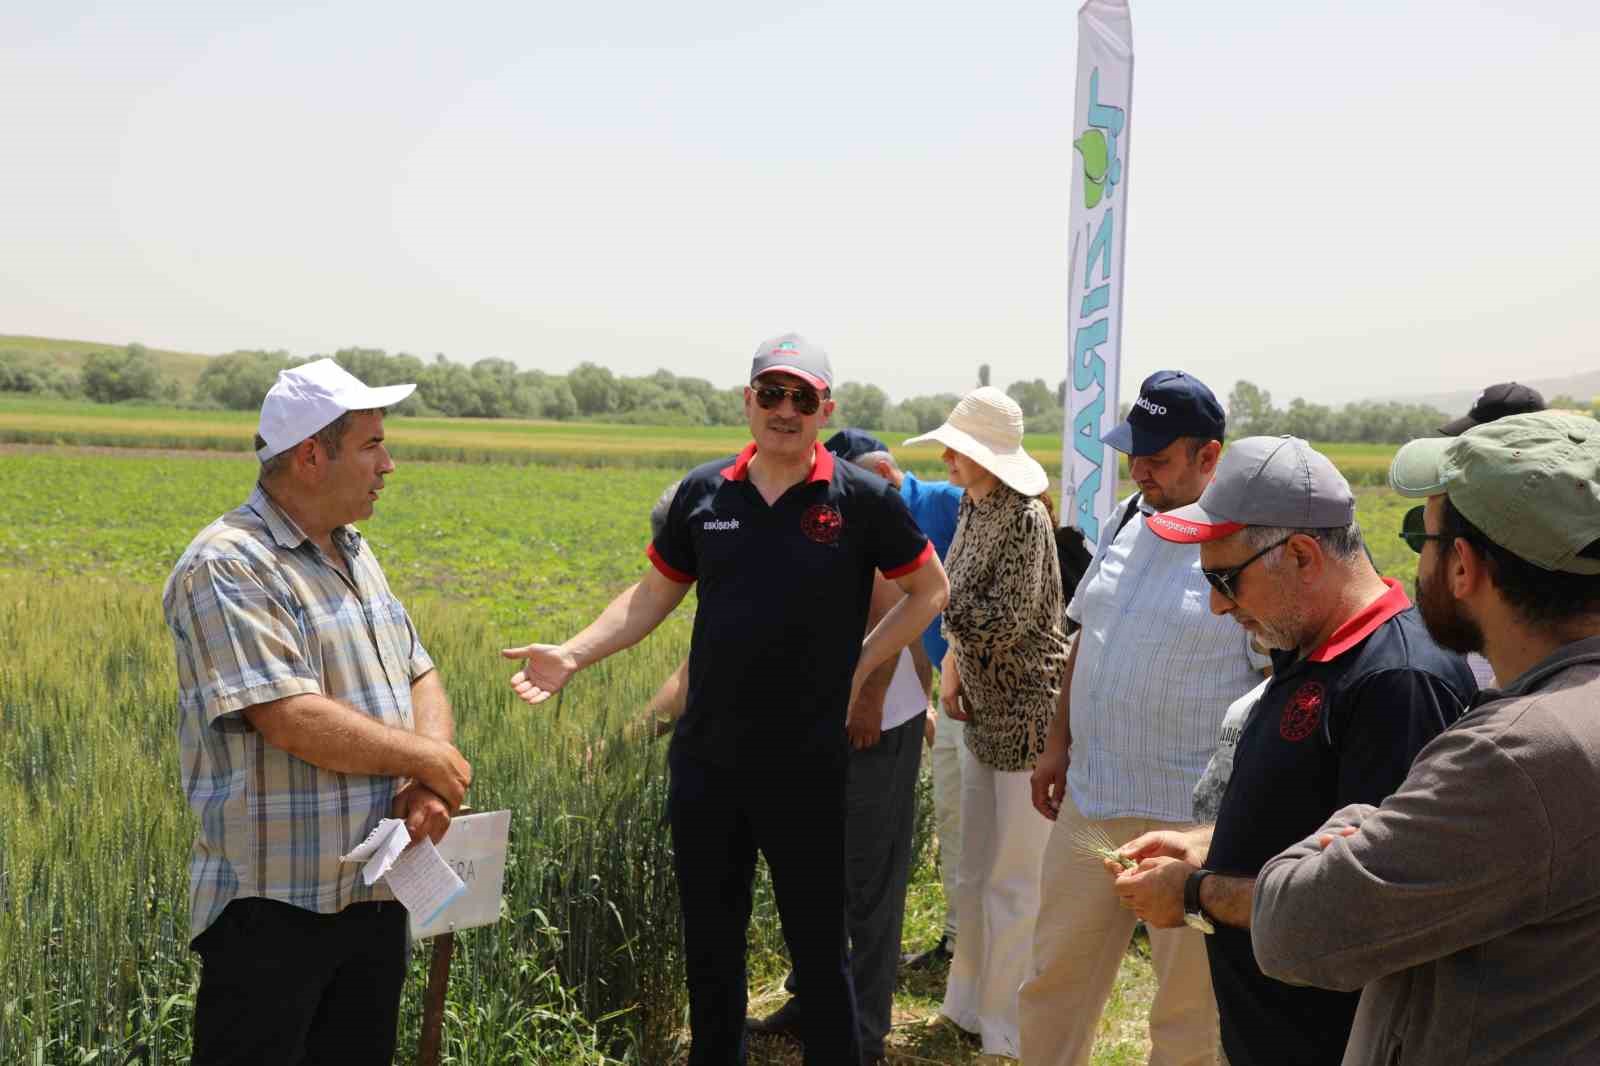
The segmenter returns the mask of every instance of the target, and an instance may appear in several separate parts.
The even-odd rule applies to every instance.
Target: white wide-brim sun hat
[[[1002,391],[991,386],[983,386],[971,391],[961,399],[943,424],[931,432],[905,440],[904,447],[931,440],[941,443],[973,460],[1021,495],[1032,497],[1045,492],[1049,483],[1045,469],[1022,448],[1024,421],[1020,406]]]

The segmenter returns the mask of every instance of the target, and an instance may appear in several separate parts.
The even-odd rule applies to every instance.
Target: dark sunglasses
[[[1403,518],[1401,530],[1398,535],[1414,551],[1419,554],[1428,540],[1446,542],[1454,539],[1451,535],[1426,532],[1424,518],[1426,506],[1420,505],[1408,511]]]
[[[785,397],[790,398],[797,413],[804,415],[812,415],[819,409],[821,398],[817,391],[808,387],[788,387],[772,384],[763,384],[753,388],[759,406],[766,411],[779,407]]]
[[[1202,573],[1212,588],[1227,599],[1235,600],[1234,588],[1241,573],[1253,563],[1271,551],[1287,542],[1291,538],[1287,536],[1262,549],[1241,563],[1233,567],[1219,570],[1200,569]]]

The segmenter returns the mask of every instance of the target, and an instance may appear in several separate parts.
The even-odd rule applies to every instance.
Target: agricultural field
[[[542,422],[525,420],[415,417],[392,422],[396,459],[614,467],[652,466],[677,471],[736,450],[748,439],[743,427],[649,427],[587,422]],[[254,413],[0,396],[0,443],[249,452],[256,419]],[[1354,485],[1383,485],[1393,446],[1372,444],[1320,444]],[[882,434],[904,466],[913,472],[940,475],[937,444],[899,449],[907,434]],[[1062,443],[1058,435],[1028,434],[1024,446],[1049,469],[1059,468]]]
[[[688,461],[733,451],[738,432],[486,423],[415,419],[390,423],[401,465],[365,530],[439,665],[456,707],[461,747],[475,765],[474,806],[514,811],[504,919],[495,927],[460,934],[446,1020],[446,1061],[461,1063],[670,1063],[681,1060],[685,1004],[664,806],[664,745],[622,741],[619,731],[686,651],[690,610],[683,609],[649,640],[580,676],[557,700],[533,710],[510,697],[500,646],[562,639],[642,569],[648,505]],[[71,419],[166,452],[24,445],[0,448],[0,776],[0,1062],[185,1062],[196,969],[187,945],[185,861],[193,827],[179,784],[174,736],[172,651],[159,611],[159,584],[195,530],[248,494],[255,468],[248,454],[182,450],[159,433],[249,437],[250,417],[153,409],[96,420],[90,405],[2,405],[0,431],[20,419]],[[976,1062],[934,1018],[942,991],[938,981],[913,977],[901,988],[893,1062]],[[1096,1064],[1143,1062],[1151,979],[1146,949],[1130,950],[1095,1055]],[[1379,566],[1409,582],[1415,558],[1395,537],[1404,503],[1380,488],[1357,489]],[[752,1010],[763,1012],[781,1000],[782,944],[769,897],[760,896],[752,936]],[[906,940],[931,943],[943,914],[929,819],[921,823]],[[415,958],[403,1018],[402,1049],[415,1047],[427,950]],[[472,453],[470,461],[415,461],[413,438],[425,434]],[[799,1062],[788,1046],[758,1043],[754,1066]],[[614,462],[580,465],[608,445]],[[540,454],[500,461],[500,449]],[[1053,466],[1053,441],[1036,450]]]

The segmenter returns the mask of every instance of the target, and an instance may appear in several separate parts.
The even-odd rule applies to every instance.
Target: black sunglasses
[[[819,409],[821,398],[817,391],[808,387],[788,387],[772,384],[763,384],[753,388],[759,406],[766,411],[780,406],[786,396],[792,400],[796,412],[802,415],[812,415]]]
[[[1293,533],[1264,548],[1236,566],[1220,570],[1200,569],[1202,573],[1212,588],[1227,599],[1234,600],[1234,587],[1239,577],[1246,568],[1269,552],[1286,543]]]
[[[1413,551],[1420,554],[1427,541],[1434,540],[1445,542],[1453,540],[1452,536],[1446,534],[1426,532],[1424,518],[1426,506],[1420,505],[1408,511],[1403,518],[1402,527],[1398,535]]]

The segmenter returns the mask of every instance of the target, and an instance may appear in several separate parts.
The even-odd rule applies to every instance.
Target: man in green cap
[[[1341,809],[1317,832],[1268,862],[1256,883],[1252,929],[1254,953],[1264,973],[1285,981],[1363,992],[1343,1066],[1403,1063],[1571,1063],[1600,1061],[1600,827],[1600,481],[1600,422],[1546,412],[1507,417],[1452,438],[1415,440],[1399,451],[1389,476],[1397,492],[1426,502],[1407,514],[1401,535],[1419,554],[1418,601],[1431,636],[1454,651],[1482,651],[1505,687],[1484,692],[1457,722],[1422,749],[1401,787],[1378,807],[1359,805]]]

